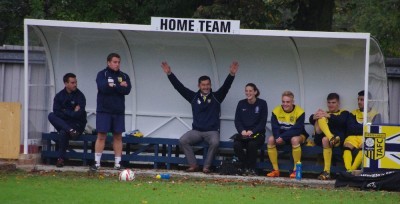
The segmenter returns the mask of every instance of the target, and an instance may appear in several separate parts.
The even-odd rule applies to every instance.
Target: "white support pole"
[[[370,54],[370,37],[369,35],[366,39],[365,60],[365,71],[364,88],[365,96],[367,96],[367,100],[364,100],[364,110],[366,110],[366,107],[368,107],[368,97],[369,89],[368,91],[369,77],[369,72],[370,58],[369,60]],[[367,113],[368,111],[364,111],[363,114],[363,123],[364,125],[367,124],[368,120],[367,119]]]
[[[29,68],[28,48],[28,28],[26,22],[24,22],[24,94],[23,115],[23,122],[24,130],[23,128],[24,142],[24,154],[28,154],[28,121],[29,101],[29,76],[28,78],[29,73],[28,66]]]

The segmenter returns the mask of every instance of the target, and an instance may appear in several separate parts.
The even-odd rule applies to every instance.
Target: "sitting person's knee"
[[[48,114],[48,120],[52,120],[55,116],[56,115],[52,112]]]
[[[273,145],[275,144],[275,140],[274,136],[270,136],[268,139],[268,144]]]
[[[345,142],[343,145],[343,147],[349,150],[353,150],[354,148],[354,147],[351,143]]]
[[[294,136],[296,137],[292,137],[291,140],[291,144],[294,146],[296,146],[300,144],[301,142],[301,138],[298,136]]]
[[[184,145],[189,144],[189,140],[185,137],[181,137],[179,140],[179,144],[182,145]]]
[[[211,147],[218,148],[219,144],[219,140],[212,140],[209,142],[209,146]]]

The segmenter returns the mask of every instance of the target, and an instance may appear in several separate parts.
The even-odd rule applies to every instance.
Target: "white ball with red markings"
[[[135,172],[129,169],[124,169],[126,170],[121,171],[119,175],[119,180],[122,181],[131,181],[135,179]]]

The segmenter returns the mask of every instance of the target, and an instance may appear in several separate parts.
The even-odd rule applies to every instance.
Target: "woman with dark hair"
[[[257,150],[264,144],[265,140],[266,124],[268,116],[268,107],[266,101],[257,97],[261,94],[260,93],[256,85],[252,83],[248,83],[245,87],[245,92],[246,98],[239,101],[236,109],[235,118],[235,126],[238,133],[234,137],[234,151],[239,160],[242,164],[242,168],[246,171],[244,173],[248,175],[256,175]],[[246,149],[246,152],[243,150]]]

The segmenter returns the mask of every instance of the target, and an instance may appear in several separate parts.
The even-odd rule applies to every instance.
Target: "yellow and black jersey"
[[[347,135],[362,135],[363,133],[363,111],[360,110],[360,109],[357,109],[353,110],[349,118],[347,126],[348,126],[347,131]],[[380,115],[377,111],[373,110],[370,110],[367,115],[367,122],[375,123],[379,123],[380,121]]]
[[[305,114],[304,110],[300,107],[295,105],[292,111],[290,112],[285,112],[282,107],[283,106],[276,106],[272,112],[271,123],[273,136],[276,138],[281,137],[282,139],[294,137],[292,136],[298,136],[302,134],[307,135],[307,134],[304,128],[304,124]]]
[[[370,110],[367,114],[367,122],[376,122],[377,118],[378,120],[379,114],[378,112],[374,110]],[[363,123],[363,117],[364,119],[363,115],[364,113],[360,109],[356,109],[352,111],[352,115],[354,115],[356,119],[357,122],[361,124]]]
[[[347,126],[348,119],[350,115],[349,111],[341,109],[342,110],[340,110],[336,112],[328,112],[326,113],[330,114],[330,118],[328,118],[328,125],[329,129],[332,133],[333,134],[339,136],[343,139],[346,136]],[[313,119],[314,114],[312,114],[309,119],[309,122],[314,125],[316,121],[316,120]]]

